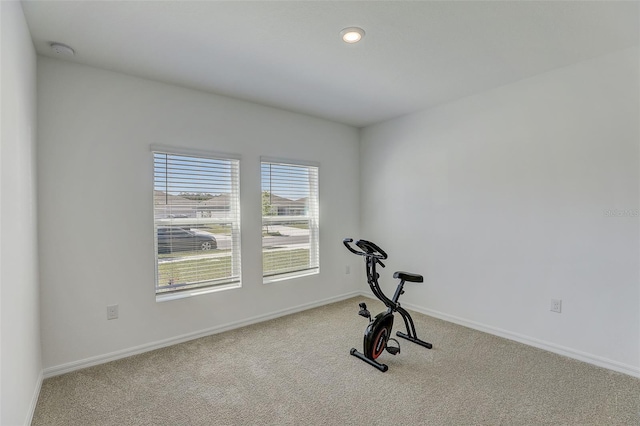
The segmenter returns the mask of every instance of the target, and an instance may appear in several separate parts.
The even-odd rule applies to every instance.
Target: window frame
[[[310,189],[315,189],[315,194],[310,192],[310,205],[306,207],[311,213],[300,217],[306,217],[309,222],[309,242],[310,258],[315,260],[315,265],[311,264],[308,268],[295,271],[290,271],[266,275],[264,269],[264,236],[261,237],[261,260],[263,267],[262,275],[263,279],[263,284],[268,284],[307,276],[318,275],[320,272],[320,200],[320,163],[310,161],[261,156],[260,159],[260,174],[261,178],[260,185],[260,192],[261,198],[264,191],[262,175],[262,169],[264,164],[273,164],[286,166],[314,168],[315,172],[309,182]],[[262,201],[261,203],[261,232],[265,225],[265,217],[262,213]]]
[[[161,302],[195,296],[230,289],[242,287],[241,246],[240,177],[241,155],[213,151],[181,148],[154,144],[150,146],[152,169],[152,196],[154,256],[154,291],[157,302]],[[156,189],[156,154],[164,154],[172,156],[180,156],[230,162],[229,178],[231,183],[230,195],[230,216],[225,218],[224,223],[230,223],[231,231],[231,276],[226,278],[211,280],[206,280],[196,283],[188,288],[176,288],[172,290],[159,292],[159,274],[158,227],[177,226],[166,222],[170,219],[176,221],[171,217],[160,219],[156,217],[155,193]],[[199,218],[198,223],[218,223],[221,219],[205,219]]]

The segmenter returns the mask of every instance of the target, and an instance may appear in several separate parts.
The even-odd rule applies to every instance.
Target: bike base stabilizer
[[[376,368],[382,372],[386,372],[388,370],[388,366],[385,364],[378,363],[377,361],[367,358],[365,355],[358,351],[354,348],[352,348],[350,352],[350,354],[358,358]]]

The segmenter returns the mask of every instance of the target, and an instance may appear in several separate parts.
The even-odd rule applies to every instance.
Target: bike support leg
[[[354,348],[352,348],[350,352],[350,354],[358,358],[374,367],[383,372],[385,372],[388,370],[388,366],[385,364],[378,363],[377,361],[367,358],[365,355],[358,351]]]
[[[409,313],[402,307],[398,307],[396,310],[399,312],[403,319],[407,330],[406,334],[399,331],[395,334],[399,337],[403,338],[426,348],[432,349],[432,344],[424,341],[418,338],[416,333],[415,326],[411,317]]]

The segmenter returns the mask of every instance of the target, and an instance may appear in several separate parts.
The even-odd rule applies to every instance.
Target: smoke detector
[[[52,42],[51,44],[50,42],[50,47],[55,54],[60,55],[69,56],[73,56],[76,54],[75,53],[74,49],[67,45],[60,43],[56,42]]]

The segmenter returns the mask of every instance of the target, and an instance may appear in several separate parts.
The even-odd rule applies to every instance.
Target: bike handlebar
[[[359,251],[352,248],[351,244],[354,240],[351,238],[344,238],[343,243],[348,250],[357,255],[365,256],[374,258],[381,264],[380,260],[387,259],[387,254],[380,248],[376,244],[366,240],[361,239],[355,242],[355,245],[361,250]]]

